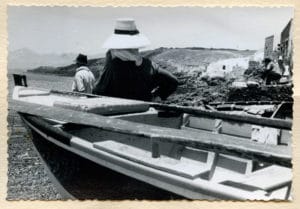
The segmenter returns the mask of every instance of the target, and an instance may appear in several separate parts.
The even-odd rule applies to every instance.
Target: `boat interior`
[[[227,153],[223,153],[216,150],[195,148],[170,142],[161,142],[153,143],[149,138],[102,130],[97,128],[87,127],[66,123],[58,123],[53,125],[74,136],[89,142],[94,150],[86,150],[92,153],[96,150],[108,153],[130,161],[133,161],[141,165],[153,168],[174,175],[187,179],[196,183],[200,180],[209,182],[223,185],[228,187],[235,188],[249,192],[254,192],[263,191],[265,196],[271,199],[289,199],[290,197],[292,174],[291,168],[271,163]],[[181,118],[179,117],[173,121],[172,128],[180,125]],[[81,145],[74,143],[73,145],[81,149]],[[139,119],[130,116],[131,120],[137,121]],[[154,123],[154,121],[149,122],[149,115],[147,123]],[[166,126],[166,123],[160,125]]]

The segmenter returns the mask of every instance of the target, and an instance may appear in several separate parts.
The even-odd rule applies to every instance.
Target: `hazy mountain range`
[[[47,66],[56,67],[69,65],[73,63],[77,55],[78,54],[72,53],[66,53],[58,54],[60,53],[54,54],[56,53],[41,54],[33,51],[27,48],[24,48],[16,50],[12,51],[9,51],[8,56],[8,69],[10,70],[27,71],[27,70],[36,68],[42,66]],[[89,57],[89,58],[93,58],[101,56],[100,54],[98,55],[94,55]]]
[[[153,61],[157,63],[160,67],[174,73],[177,72],[189,72],[200,71],[205,70],[207,65],[213,62],[226,59],[234,58],[245,57],[253,55],[255,51],[245,50],[221,49],[210,49],[197,47],[189,48],[166,48],[162,47],[156,49],[144,51],[140,53],[145,57],[149,58]],[[48,66],[41,66],[28,71],[32,73],[37,73],[53,75],[68,76],[74,76],[76,69],[74,62],[72,64],[59,66],[60,67]],[[88,60],[88,66],[97,78],[103,71],[105,62],[105,58],[101,56],[97,58],[92,58]]]

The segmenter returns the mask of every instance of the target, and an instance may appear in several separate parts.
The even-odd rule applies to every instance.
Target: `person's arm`
[[[72,91],[77,91],[76,83],[75,82],[75,78],[72,83]]]
[[[178,83],[179,83],[177,79],[174,75],[167,71],[159,68],[158,65],[154,64],[153,63],[154,77],[155,81],[157,86],[153,93],[153,97],[158,96],[163,100],[164,100],[169,96],[177,89]]]
[[[111,90],[110,84],[111,84],[112,73],[111,70],[108,69],[106,65],[104,68],[104,72],[99,77],[96,82],[93,90],[93,94],[102,95],[108,95],[110,90]]]
[[[93,94],[102,95],[106,96],[107,94],[108,96],[110,89],[111,91],[111,80],[113,76],[112,73],[111,67],[112,63],[112,59],[110,51],[109,50],[106,54],[106,58],[105,63],[102,74],[101,72],[97,80],[93,89]]]

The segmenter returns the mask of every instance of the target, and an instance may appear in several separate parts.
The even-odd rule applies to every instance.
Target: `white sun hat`
[[[151,44],[147,37],[142,34],[137,30],[136,25],[134,19],[128,18],[120,18],[122,19],[117,19],[115,27],[114,32],[103,44],[103,48],[112,49],[125,49],[142,48],[147,46]]]

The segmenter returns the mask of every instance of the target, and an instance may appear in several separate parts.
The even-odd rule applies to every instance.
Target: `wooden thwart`
[[[183,130],[179,130],[148,125],[126,121],[120,119],[110,118],[90,113],[82,112],[60,108],[56,108],[34,104],[29,104],[25,102],[15,101],[16,106],[15,110],[19,112],[42,117],[78,124],[94,127],[104,130],[121,133],[129,134],[149,138],[154,141],[155,140],[176,143],[186,146],[198,148],[218,149],[222,151],[233,151],[233,153],[240,153],[244,155],[249,155],[269,161],[276,161],[277,163],[290,164],[291,158],[291,147],[260,144],[245,140],[238,137],[209,133],[196,133]]]
[[[127,145],[116,141],[107,140],[105,141],[93,143],[93,147],[99,150],[105,151],[107,152],[138,163],[164,171],[188,178],[193,179],[197,178],[201,174],[210,170],[210,166],[205,163],[199,163],[198,165],[188,164],[172,158],[166,156],[162,156],[159,158],[154,158],[150,157],[150,153],[144,150],[140,150],[140,149],[133,146]]]

